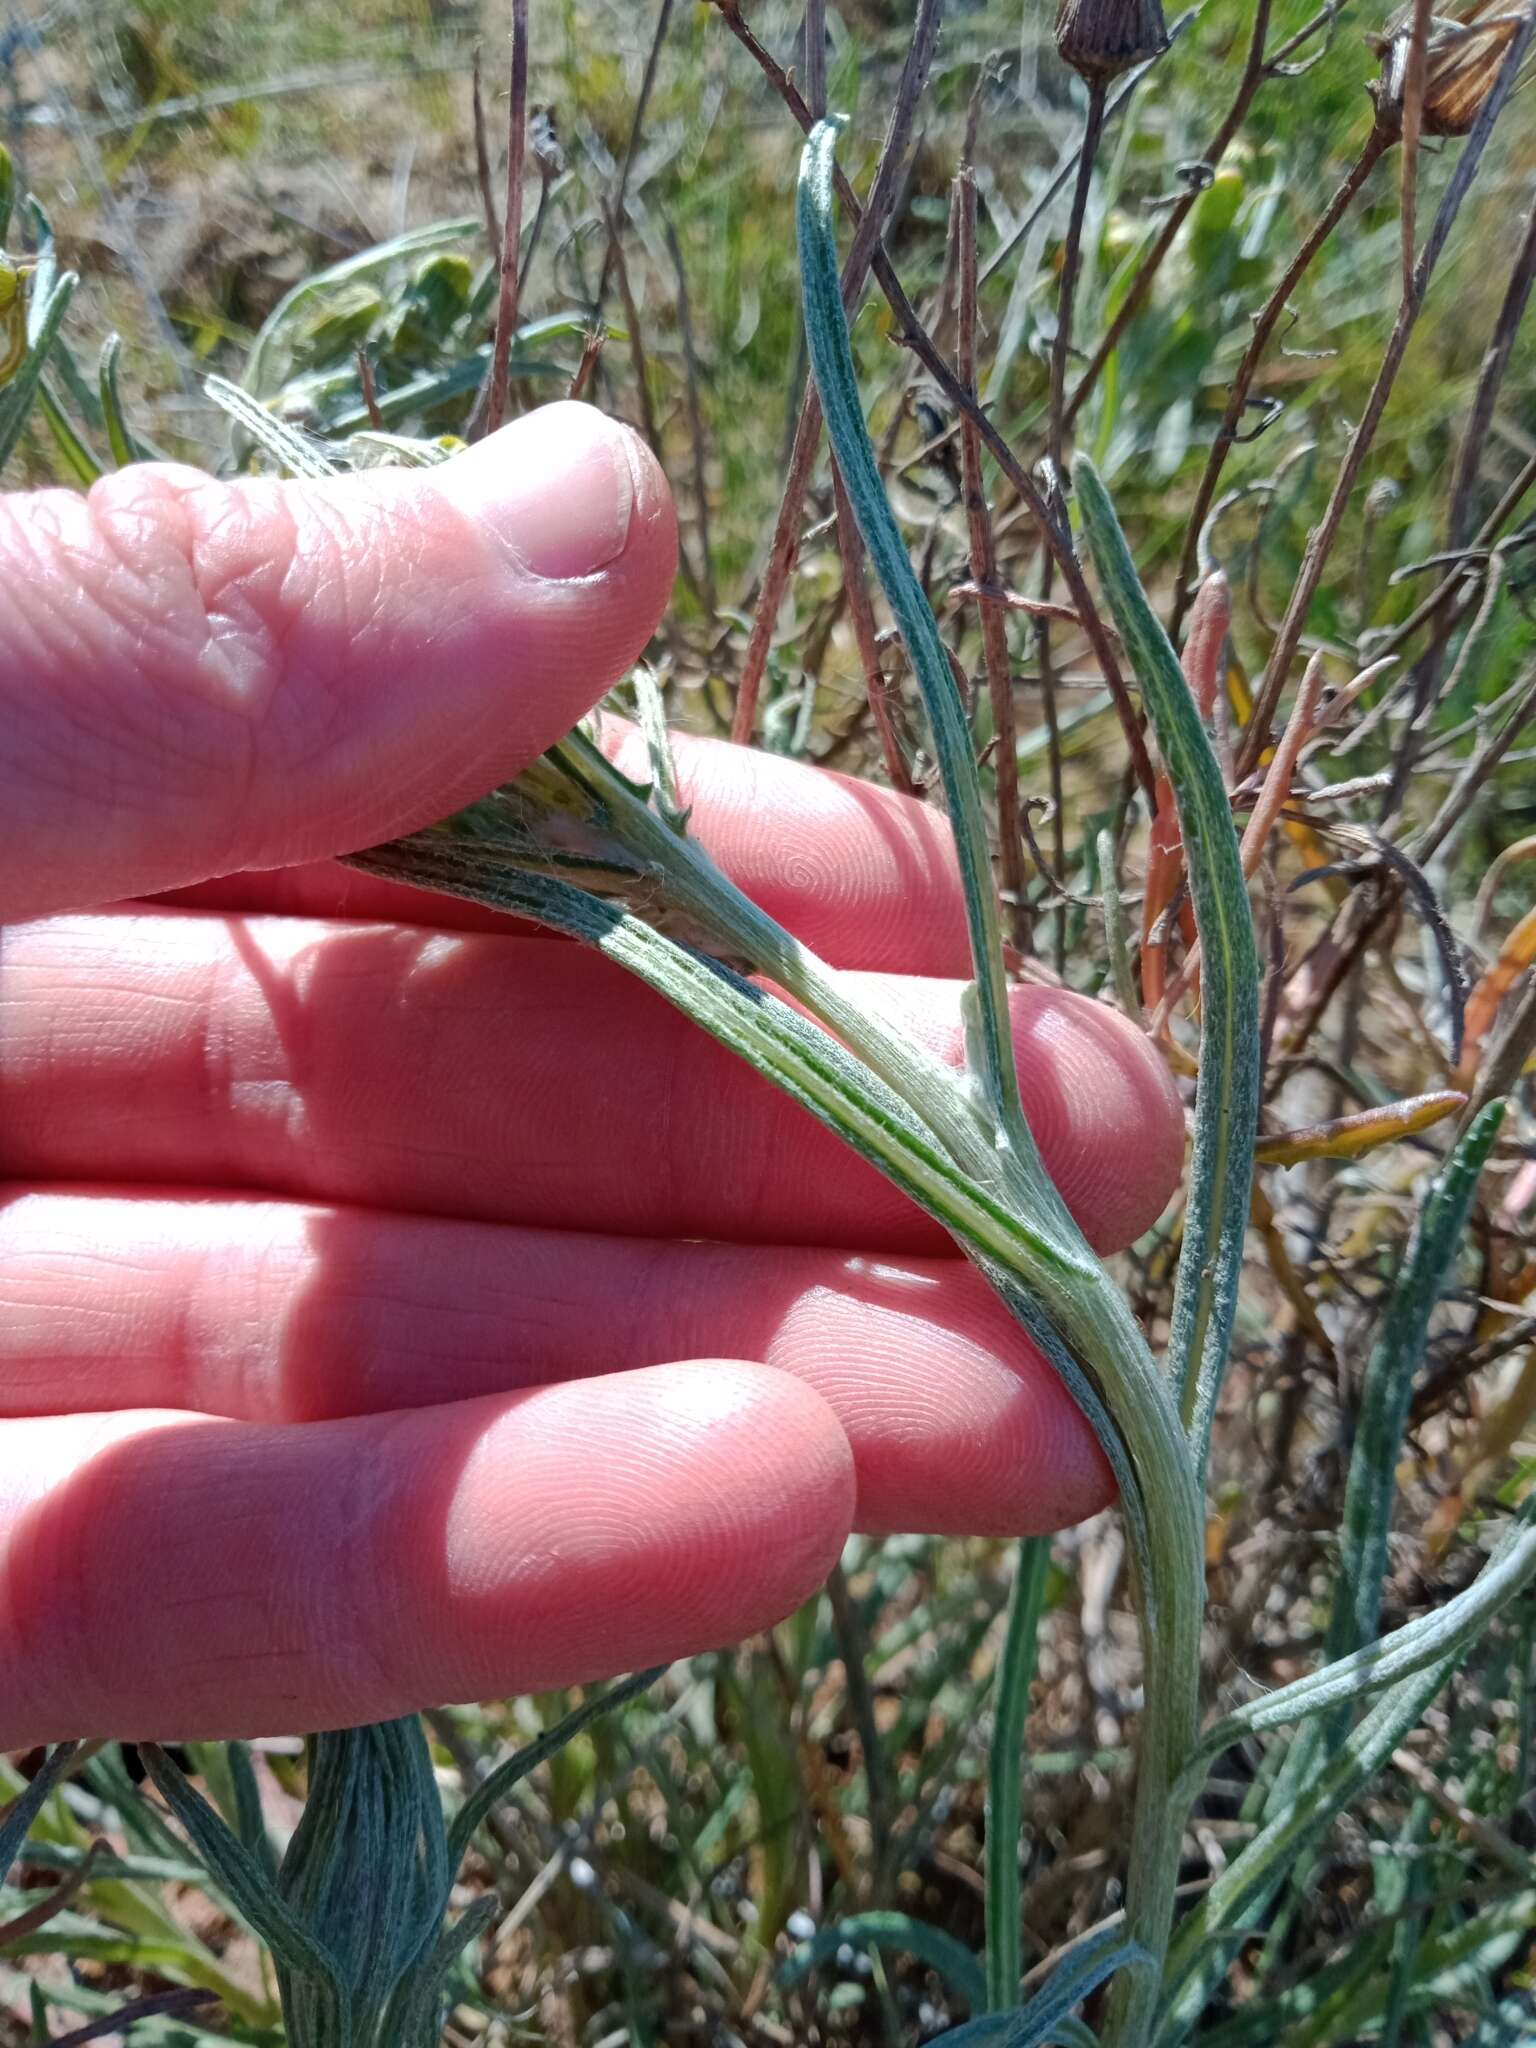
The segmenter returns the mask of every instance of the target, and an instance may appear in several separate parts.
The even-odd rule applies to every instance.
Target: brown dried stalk
[[[793,570],[803,504],[820,439],[822,413],[814,389],[808,387],[801,406],[784,487],[738,687],[732,737],[740,743],[750,742],[774,627]],[[897,199],[905,155],[935,52],[943,0],[921,0],[866,208],[850,208],[858,226],[842,274],[843,304],[850,313],[861,297],[879,239]],[[713,0],[724,21],[786,99],[808,133],[816,119],[800,94],[743,20],[737,0]]]
[[[710,621],[716,617],[717,599],[710,534],[705,434],[699,391],[699,369],[693,332],[686,274],[675,226],[669,219],[664,230],[677,284],[677,313],[685,365],[686,395],[691,441],[699,572],[704,604]]]
[[[1239,758],[1239,774],[1249,773],[1267,742],[1268,729],[1317,590],[1365,460],[1383,416],[1436,267],[1536,29],[1536,11],[1527,12],[1512,42],[1444,193],[1402,302],[1365,410],[1353,432],[1323,517],[1309,538],[1301,568],[1265,670]]]
[[[1024,873],[1019,818],[1016,721],[1004,608],[984,602],[979,607],[984,657],[995,738],[993,761],[996,786],[1001,882],[1014,944],[1024,953],[1029,947],[1029,919],[1024,897]],[[976,186],[972,167],[965,163],[953,183],[952,220],[958,263],[957,372],[968,391],[976,391],[976,335],[977,307]],[[972,580],[977,589],[990,591],[998,580],[995,542],[983,482],[980,441],[972,421],[962,418],[960,437],[963,494],[969,533],[969,555]]]
[[[502,240],[493,187],[482,79],[482,50],[478,41],[474,49],[472,63],[472,110],[477,182],[491,259],[495,263],[500,259]]]
[[[1256,372],[1275,328],[1301,278],[1331,236],[1379,160],[1397,136],[1393,124],[1378,117],[1360,153],[1298,247],[1278,284],[1253,323],[1253,331],[1235,374],[1186,527],[1176,584],[1171,631],[1176,637],[1197,568],[1200,543],[1225,463],[1240,438],[1238,429]]]
[[[629,182],[641,139],[674,0],[661,0],[656,23],[635,105],[625,151],[611,201],[615,217],[623,218]],[[595,305],[600,310],[610,284],[613,242],[611,235],[598,283]]]
[[[1092,356],[1066,408],[1066,422],[1070,425],[1097,383],[1105,364],[1139,311],[1156,276],[1202,190],[1203,185],[1196,183],[1169,209],[1156,238]],[[1239,131],[1258,88],[1271,73],[1264,52],[1273,0],[1257,0],[1245,63],[1234,97],[1202,160],[1214,172]]]
[[[484,411],[485,433],[495,433],[505,416],[511,350],[518,319],[524,158],[526,145],[528,26],[528,0],[513,0],[513,24],[505,211],[500,257],[498,305],[490,376]]]

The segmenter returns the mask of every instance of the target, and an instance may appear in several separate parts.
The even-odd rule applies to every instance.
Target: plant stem
[[[1066,374],[1070,353],[1076,290],[1081,262],[1081,238],[1098,145],[1103,126],[1106,87],[1101,79],[1088,82],[1088,104],[1066,237],[1058,304],[1057,326],[1051,358],[1049,457],[1058,475],[1062,472],[1067,425]]]
[[[511,347],[517,324],[519,299],[524,157],[526,146],[527,63],[528,57],[528,0],[513,0],[513,24],[505,211],[501,243],[498,304],[491,369],[484,414],[486,434],[495,433],[505,416]]]
[[[1066,408],[1066,422],[1069,426],[1097,384],[1104,367],[1142,305],[1183,224],[1201,193],[1197,183],[1168,210],[1162,227],[1098,345]],[[1238,132],[1267,69],[1264,52],[1273,0],[1257,0],[1246,60],[1234,99],[1202,159],[1214,171]]]

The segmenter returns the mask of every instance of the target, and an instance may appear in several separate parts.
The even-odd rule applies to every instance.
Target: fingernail
[[[570,581],[594,575],[625,551],[637,492],[629,430],[583,402],[560,402],[533,412],[458,455],[433,473],[433,479],[454,504],[493,531],[522,569],[541,580]]]

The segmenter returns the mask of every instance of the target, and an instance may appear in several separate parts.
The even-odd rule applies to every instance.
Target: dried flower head
[[[1061,58],[1087,80],[1101,83],[1159,54],[1168,45],[1161,0],[1060,0],[1055,27],[1055,43]]]
[[[1425,84],[1421,118],[1421,131],[1426,136],[1453,137],[1468,134],[1494,84],[1506,52],[1524,20],[1523,11],[1500,0],[1474,0],[1456,16],[1431,15],[1426,46]],[[1382,61],[1382,77],[1370,88],[1382,117],[1395,118],[1401,111],[1412,37],[1412,8],[1392,18],[1381,33],[1366,39]]]

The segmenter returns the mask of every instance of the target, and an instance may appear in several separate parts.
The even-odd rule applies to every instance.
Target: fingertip
[[[513,1399],[484,1432],[464,1468],[447,1511],[443,1586],[432,1593],[425,1640],[439,1639],[428,1666],[442,1673],[444,1633],[469,1665],[455,1673],[459,1697],[572,1683],[721,1646],[776,1623],[814,1592],[834,1564],[852,1524],[856,1492],[852,1451],[832,1409],[812,1389],[768,1367],[726,1358],[645,1367],[593,1385],[554,1385]]]
[[[182,466],[137,464],[81,494],[54,492],[0,498],[0,588],[11,622],[11,655],[0,688],[10,744],[0,771],[0,909],[11,918],[182,886],[234,868],[269,868],[341,853],[427,823],[512,775],[567,731],[640,654],[663,614],[677,560],[676,521],[663,473],[636,435],[589,406],[564,404],[531,414],[433,470],[384,469],[319,479],[220,481]]]
[[[1048,1533],[1095,1514],[1113,1499],[1114,1479],[1091,1428],[1061,1379],[977,1273],[959,1260],[889,1263],[854,1256],[797,1299],[776,1333],[769,1355],[774,1365],[811,1383],[834,1409],[853,1448],[858,1480],[857,1528],[868,1534],[1022,1536]]]
[[[1058,1187],[1096,1250],[1119,1250],[1136,1241],[1157,1219],[1180,1182],[1185,1141],[1183,1108],[1167,1068],[1144,1033],[1109,1006],[1069,991],[1026,986],[1013,990],[1012,1010],[1021,1089],[1026,1114]]]

